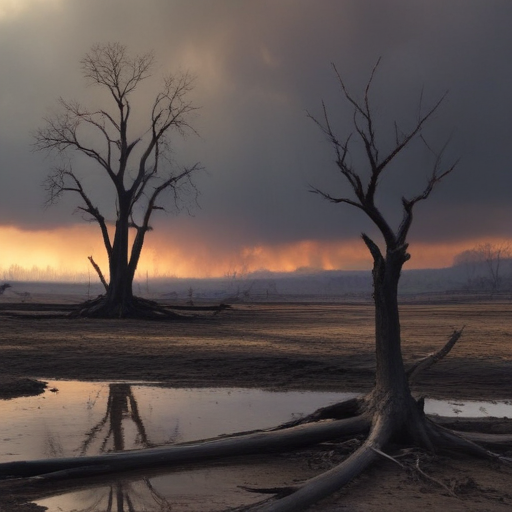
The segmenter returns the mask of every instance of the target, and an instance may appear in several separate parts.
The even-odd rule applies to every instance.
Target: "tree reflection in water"
[[[141,448],[148,448],[154,445],[149,441],[145,427],[139,412],[137,401],[133,393],[131,385],[126,383],[111,383],[109,387],[109,393],[106,412],[100,421],[89,430],[80,448],[80,455],[86,455],[94,441],[100,441],[100,453],[125,450],[125,434],[123,423],[130,421],[135,426],[136,432],[135,444]],[[109,485],[108,494],[100,497],[92,504],[82,510],[82,512],[99,512],[103,510],[107,512],[134,512],[140,509],[141,505],[145,504],[143,510],[152,510],[162,512],[171,511],[171,505],[153,486],[148,478],[144,478],[135,483],[120,481]]]
[[[123,424],[125,418],[131,420],[135,426],[137,431],[136,444],[143,448],[151,447],[151,443],[149,442],[145,427],[140,416],[138,405],[130,384],[122,383],[114,383],[109,385],[109,394],[106,412],[102,419],[87,433],[84,441],[81,446],[80,455],[85,455],[92,442],[99,437],[108,425],[108,432],[102,440],[100,448],[100,454],[109,451],[121,451],[125,450],[125,442]],[[112,448],[109,450],[109,441],[112,441]]]

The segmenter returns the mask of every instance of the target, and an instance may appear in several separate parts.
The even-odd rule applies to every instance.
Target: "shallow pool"
[[[67,456],[87,455],[209,438],[222,434],[270,427],[307,414],[318,408],[355,396],[355,394],[327,392],[275,392],[256,389],[199,388],[191,389],[168,388],[149,383],[50,381],[46,393],[35,397],[26,397],[0,402],[1,427],[0,462]],[[226,467],[203,469],[192,469],[155,476],[149,479],[111,479],[88,489],[39,500],[38,504],[48,507],[49,512],[65,512],[85,510],[106,510],[115,503],[115,510],[172,511],[201,510],[201,503],[208,503],[208,510],[223,510],[228,506],[251,503],[261,498],[241,490],[238,485],[261,485],[261,481],[268,477],[270,486],[284,485],[287,474],[297,476],[286,460],[273,461],[271,470],[263,463],[257,462],[248,466],[236,463]],[[512,417],[512,402],[470,402],[427,400],[425,406],[426,413],[447,416],[476,417],[481,416]]]

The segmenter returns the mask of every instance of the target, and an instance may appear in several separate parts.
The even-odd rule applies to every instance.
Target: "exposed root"
[[[132,318],[158,320],[179,319],[186,318],[161,306],[157,302],[137,297],[133,297],[130,301],[123,304],[112,304],[108,301],[106,296],[102,295],[92,300],[83,303],[69,315],[72,318],[78,317],[97,318]]]
[[[492,417],[480,418],[447,417],[434,415],[430,417],[433,422],[446,428],[457,431],[470,432],[485,432],[491,434],[508,434],[512,435],[512,418],[496,418]]]
[[[360,474],[379,457],[377,452],[389,439],[392,433],[389,422],[384,418],[378,417],[366,442],[344,461],[337,466],[299,485],[286,488],[287,495],[280,494],[276,499],[267,500],[264,504],[259,504],[243,509],[252,512],[292,512],[304,510],[311,505],[328,496],[341,488]]]
[[[93,318],[131,318],[153,320],[184,320],[191,319],[190,315],[185,316],[173,310],[184,310],[192,312],[200,312],[208,311],[216,314],[231,307],[225,304],[221,304],[214,306],[185,307],[181,306],[174,307],[166,306],[150,300],[138,297],[134,297],[128,302],[121,304],[111,304],[105,295],[101,295],[94,299],[85,302],[73,309],[69,315],[72,318],[80,317]]]
[[[351,399],[324,407],[318,409],[311,414],[301,418],[286,423],[281,426],[277,427],[279,429],[284,427],[286,428],[302,424],[305,424],[330,419],[344,419],[364,414],[365,410],[365,400],[359,396]]]
[[[459,497],[449,488],[442,482],[439,480],[430,476],[423,471],[420,466],[420,459],[418,456],[416,459],[416,463],[414,467],[417,472],[425,479],[428,481],[432,482],[446,490],[447,493],[453,497],[458,499]]]
[[[421,477],[430,482],[432,482],[439,486],[443,488],[452,496],[457,498],[457,495],[442,482],[430,476],[423,471],[420,466],[420,457],[416,455],[416,461],[413,466],[404,464],[399,461],[394,457],[376,448],[372,449],[383,457],[388,459],[395,463],[403,469],[410,469],[418,473]]]
[[[473,432],[453,432],[457,435],[474,443],[481,444],[493,449],[501,450],[505,450],[507,449],[512,450],[512,434],[492,434]]]
[[[378,454],[387,459],[390,460],[395,463],[399,466],[404,469],[405,467],[404,465],[395,458],[386,453],[381,450],[374,447],[372,449]]]
[[[321,499],[338,490],[362,472],[378,457],[385,457],[391,460],[403,468],[409,467],[387,454],[382,449],[395,433],[395,426],[391,416],[383,415],[377,413],[374,426],[368,438],[364,444],[342,463],[328,471],[299,485],[295,486],[273,489],[263,489],[259,492],[268,493],[275,492],[276,496],[261,503],[250,507],[239,509],[254,512],[288,512],[304,510]],[[463,452],[508,464],[511,459],[494,453],[463,437],[449,430],[432,423],[423,416],[418,425],[411,427],[414,431],[410,436],[420,441],[424,438],[428,439],[427,447],[437,446],[449,450]],[[410,467],[423,478],[441,487],[453,497],[457,497],[455,493],[442,482],[430,476],[423,471],[417,456],[415,465]],[[416,432],[420,426],[421,433]]]
[[[495,453],[490,451],[476,443],[465,437],[463,433],[458,433],[437,425],[430,421],[429,420],[428,425],[429,433],[435,445],[440,448],[448,451],[452,451],[460,452],[486,459],[499,461],[503,458]]]

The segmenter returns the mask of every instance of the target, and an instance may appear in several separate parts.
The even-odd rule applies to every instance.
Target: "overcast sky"
[[[418,209],[410,240],[422,248],[446,246],[448,253],[484,240],[512,239],[512,174],[510,154],[512,131],[512,2],[505,0],[173,0],[0,0],[0,238],[3,267],[19,260],[19,247],[30,253],[31,247],[58,246],[59,233],[68,233],[83,222],[70,200],[45,210],[42,182],[54,162],[43,154],[30,151],[34,133],[62,96],[94,106],[97,92],[84,84],[79,62],[94,43],[119,41],[135,54],[154,50],[158,64],[145,94],[167,73],[188,70],[197,77],[191,98],[199,108],[192,121],[199,134],[175,143],[176,159],[184,165],[200,161],[207,170],[196,179],[201,194],[192,216],[159,216],[147,244],[155,259],[194,253],[198,265],[208,266],[210,259],[238,262],[242,256],[265,250],[265,258],[254,265],[271,266],[267,260],[292,257],[272,248],[309,253],[298,265],[356,268],[355,262],[323,264],[330,251],[351,251],[345,241],[358,244],[361,231],[374,232],[362,214],[349,206],[329,204],[307,191],[310,184],[343,196],[347,186],[336,172],[330,148],[305,112],[320,116],[323,99],[341,136],[351,132],[352,111],[341,96],[330,64],[334,62],[354,96],[360,97],[376,60],[382,56],[371,96],[377,123],[377,137],[385,153],[395,119],[405,129],[415,123],[421,92],[425,109],[448,91],[448,95],[424,132],[431,146],[439,149],[450,138],[445,155],[447,167],[460,157],[458,167]],[[379,203],[393,221],[399,220],[399,198],[421,192],[429,171],[428,151],[417,145],[384,178]],[[364,165],[355,152],[352,160],[357,169]]]

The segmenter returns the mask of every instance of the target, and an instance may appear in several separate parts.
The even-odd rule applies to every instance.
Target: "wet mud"
[[[5,309],[0,311],[0,385],[3,400],[18,395],[36,394],[40,389],[33,379],[44,381],[50,379],[153,381],[176,387],[253,387],[276,390],[315,390],[361,392],[371,389],[375,364],[373,353],[373,309],[370,304],[240,304],[213,317],[201,317],[194,321],[159,322],[69,319],[38,314],[37,318],[10,315]],[[436,398],[487,400],[510,400],[512,385],[512,304],[505,302],[426,302],[403,305],[401,309],[404,359],[409,364],[440,347],[455,328],[465,325],[464,335],[448,357],[420,377],[413,389],[415,394]],[[405,469],[388,460],[382,460],[343,490],[311,509],[320,512],[343,510],[374,512],[437,510],[502,512],[512,507],[511,470],[467,457],[394,452],[404,464]],[[307,478],[335,464],[346,455],[341,448],[333,445],[272,458],[237,461],[221,468],[221,480],[236,485],[242,475],[241,485],[270,485],[270,475],[279,475],[285,483]],[[0,511],[34,511],[43,509],[4,493],[0,501]],[[191,496],[182,510],[204,510],[205,497]],[[236,504],[226,491],[226,499],[219,504],[219,510]],[[417,463],[431,479],[426,479],[413,469]],[[181,509],[173,501],[173,511]]]
[[[366,391],[372,387],[375,363],[373,352],[373,307],[368,304],[241,304],[214,317],[203,317],[193,321],[153,322],[134,320],[100,320],[53,318],[13,318],[0,311],[0,373],[4,381],[3,390],[15,391],[14,378],[37,378],[93,380],[135,380],[160,381],[178,387],[249,387],[349,391]],[[413,389],[417,393],[439,398],[492,399],[510,399],[512,386],[512,303],[482,303],[402,305],[403,352],[406,363],[411,363],[440,347],[454,329],[466,325],[462,338],[447,358],[420,376]]]

